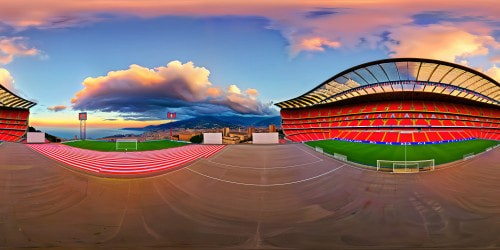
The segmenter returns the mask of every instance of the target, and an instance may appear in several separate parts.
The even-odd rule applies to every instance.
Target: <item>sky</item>
[[[178,120],[204,115],[220,116],[229,115],[278,115],[279,111],[273,104],[305,93],[340,71],[365,62],[394,57],[419,57],[443,60],[464,65],[485,73],[496,80],[500,81],[500,5],[494,0],[459,1],[441,0],[401,1],[397,0],[269,1],[260,0],[248,1],[206,0],[176,1],[148,0],[94,0],[78,1],[56,0],[26,0],[20,1],[0,0],[0,83],[20,96],[38,103],[31,111],[30,126],[69,128],[78,127],[77,113],[85,110],[89,115],[88,125],[97,128],[139,127],[167,122],[167,112],[176,112]]]

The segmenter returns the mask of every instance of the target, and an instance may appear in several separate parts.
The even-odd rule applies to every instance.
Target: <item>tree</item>
[[[200,135],[196,135],[190,138],[190,142],[195,143],[197,143],[198,144],[203,142],[203,134],[198,134]]]

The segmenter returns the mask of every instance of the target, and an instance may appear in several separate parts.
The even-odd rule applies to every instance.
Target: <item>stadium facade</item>
[[[474,139],[500,140],[500,86],[498,82],[484,74],[473,69],[452,63],[436,60],[416,58],[396,58],[370,62],[353,67],[337,74],[303,95],[275,104],[281,108],[282,127],[287,139],[298,142],[329,139],[384,144],[415,144],[438,143]]]
[[[13,93],[6,88],[0,84],[0,141],[4,141],[17,142],[21,141],[27,132],[28,131],[29,111],[30,108],[36,105],[34,102],[24,99]]]

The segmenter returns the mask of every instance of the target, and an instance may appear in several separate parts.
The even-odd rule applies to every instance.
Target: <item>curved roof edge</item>
[[[433,63],[437,65],[444,65],[453,68],[459,69],[465,72],[469,72],[486,80],[494,84],[500,89],[500,83],[491,77],[481,72],[469,67],[447,61],[443,61],[435,59],[420,58],[410,57],[404,57],[400,58],[390,58],[372,61],[357,65],[349,68],[338,73],[324,81],[309,91],[297,97],[276,103],[274,104],[281,108],[286,105],[283,103],[295,103],[302,98],[302,101],[307,100],[308,106],[319,104],[319,102],[315,103],[316,99],[310,97],[317,97],[322,94],[314,93],[324,86],[345,75],[360,69],[363,69],[371,66],[383,64],[388,63],[409,62],[424,63]],[[345,91],[353,87],[347,86],[348,88],[343,90]],[[313,100],[312,102],[309,100]]]
[[[27,100],[23,98],[12,92],[2,85],[0,83],[0,107],[17,108],[28,109],[36,105],[37,103]]]

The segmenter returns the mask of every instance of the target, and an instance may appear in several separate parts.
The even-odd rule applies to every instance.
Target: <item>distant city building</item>
[[[276,125],[274,124],[270,124],[269,127],[269,132],[276,132]]]
[[[253,133],[255,133],[255,128],[253,127],[249,127],[248,130],[247,134],[248,138],[251,138]]]
[[[223,139],[223,144],[236,144],[240,143],[240,138],[238,137],[234,137],[224,136]]]
[[[227,137],[228,136],[229,136],[230,129],[228,128],[230,127],[224,127],[223,130],[223,136]]]
[[[240,141],[243,141],[249,139],[248,134],[244,132],[231,132],[230,134],[229,132],[229,137],[235,138],[235,137],[239,138]]]
[[[179,134],[179,140],[182,141],[190,141],[190,140],[192,137],[197,135],[201,133],[199,133],[188,131],[180,133]]]

